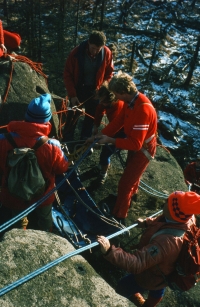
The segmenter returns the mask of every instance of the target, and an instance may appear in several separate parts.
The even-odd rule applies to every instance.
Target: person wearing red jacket
[[[2,21],[0,19],[0,57],[7,53],[7,49],[11,51],[11,50],[15,50],[18,48],[19,48],[21,42],[21,38],[19,34],[12,32],[11,32],[4,30],[3,29]]]
[[[106,115],[109,122],[111,122],[121,111],[123,107],[124,103],[122,100],[116,100],[115,96],[112,92],[108,90],[108,82],[104,82],[102,86],[100,88],[97,93],[97,98],[99,99],[99,103],[96,110],[94,120],[93,134],[95,135],[97,133],[101,123],[101,121],[104,115]],[[102,149],[100,156],[100,163],[99,167],[100,171],[99,177],[98,179],[100,184],[104,184],[107,177],[107,172],[109,168],[110,164],[110,158],[112,154],[113,154],[115,150],[115,146],[111,145],[106,145],[108,146],[103,146]],[[122,127],[115,135],[115,137],[121,137],[121,138],[125,137],[125,135]]]
[[[132,79],[132,77],[125,73],[120,72],[114,76],[109,83],[109,90],[113,92],[117,98],[125,102],[122,110],[117,117],[116,117],[98,134],[92,138],[88,138],[87,142],[91,142],[95,138],[99,139],[97,143],[104,144],[109,143],[114,144],[116,148],[121,149],[128,150],[126,166],[118,185],[118,193],[116,203],[112,212],[115,219],[122,223],[125,223],[125,219],[128,211],[133,194],[137,192],[141,176],[148,165],[150,160],[155,156],[156,148],[157,114],[150,100],[143,94],[138,91]],[[123,126],[126,138],[115,138],[114,136]]]
[[[105,45],[106,41],[106,38],[103,32],[99,31],[93,31],[90,35],[88,40],[85,41],[71,51],[66,61],[64,71],[64,82],[70,101],[72,107],[84,102],[85,112],[91,116],[87,116],[85,116],[81,133],[81,139],[82,139],[92,136],[93,119],[95,112],[98,102],[95,98],[95,90],[99,88],[104,81],[108,81],[112,77],[113,71],[113,62],[111,50]],[[78,117],[82,114],[78,111],[68,111],[67,116],[66,123],[63,134],[63,141],[72,140]]]
[[[193,214],[200,214],[200,195],[193,192],[187,192],[177,191],[170,194],[164,206],[163,214],[155,218],[138,219],[138,227],[145,228],[140,240],[139,245],[137,250],[130,254],[110,244],[109,240],[102,236],[98,236],[96,240],[100,243],[101,250],[104,255],[105,259],[129,273],[119,281],[116,290],[117,293],[130,299],[136,306],[151,307],[157,306],[163,297],[165,288],[167,285],[165,276],[170,275],[175,269],[175,264],[181,250],[183,242],[183,236],[177,236],[168,233],[164,233],[164,229],[172,229],[183,230],[183,233],[188,230],[192,224],[196,224]],[[148,298],[145,300],[141,294],[147,290],[149,291]],[[162,229],[163,233],[155,234]]]
[[[186,184],[189,186],[190,190],[195,192],[199,194],[200,194],[200,155],[198,155],[196,159],[196,161],[192,162],[189,164],[188,164],[184,170],[184,175]]]
[[[29,103],[25,117],[25,121],[11,121],[6,128],[13,138],[18,147],[27,147],[32,148],[36,142],[44,136],[48,136],[51,131],[51,123],[49,122],[52,116],[50,104],[51,102],[51,95],[47,93],[35,98]],[[54,188],[55,180],[55,175],[60,174],[67,171],[68,167],[68,161],[62,150],[58,140],[49,138],[50,139],[35,151],[39,166],[47,184],[46,192],[41,197],[33,199],[28,205],[29,206],[34,203],[48,193],[52,189]],[[7,140],[4,134],[0,134],[0,170],[2,174],[2,184],[0,194],[0,199],[2,206],[11,210],[13,216],[18,214],[27,208],[27,202],[15,197],[10,194],[7,185],[7,180],[9,172],[9,169],[6,162],[7,160],[8,152],[13,149],[11,144]],[[38,225],[41,230],[50,230],[52,227],[52,216],[51,212],[52,204],[55,198],[54,193],[51,194],[40,206],[35,209],[38,217]],[[23,225],[24,220],[22,222]]]

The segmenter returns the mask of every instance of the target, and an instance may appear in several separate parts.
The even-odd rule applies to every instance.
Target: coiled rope
[[[60,257],[38,269],[21,278],[14,282],[1,289],[0,290],[0,297],[19,286],[39,275],[43,273],[49,269],[57,265],[65,260],[81,253],[98,245],[100,244],[97,242],[93,242],[93,243],[74,251],[64,255]],[[138,224],[136,223],[132,225],[115,233],[108,236],[107,235],[107,239],[111,239],[124,233],[137,226]],[[154,217],[162,212],[162,209],[154,214],[148,217],[150,218]]]

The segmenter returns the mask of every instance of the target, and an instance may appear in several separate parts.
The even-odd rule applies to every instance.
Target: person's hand
[[[115,145],[115,139],[107,136],[108,135],[106,135],[100,134],[102,135],[97,135],[95,136],[99,139],[98,142],[99,144],[103,144],[110,143],[114,145]]]
[[[4,44],[0,44],[0,48],[2,49],[4,53],[7,53],[7,49]]]
[[[101,136],[102,135],[100,131],[98,134],[94,135],[93,135],[86,140],[85,142],[86,144],[91,143],[93,143],[95,139],[98,140]],[[97,142],[98,144],[98,141]]]
[[[144,220],[140,218],[137,219],[138,226],[136,227],[141,228],[146,228],[146,220]]]
[[[106,237],[102,236],[97,236],[97,241],[100,245],[101,251],[103,254],[107,254],[105,253],[109,250],[110,246],[110,243],[108,239]]]
[[[78,106],[80,103],[78,97],[73,97],[70,99],[71,107]]]

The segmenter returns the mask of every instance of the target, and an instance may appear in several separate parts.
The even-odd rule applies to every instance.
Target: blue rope
[[[64,255],[60,257],[38,269],[33,272],[32,272],[25,276],[10,284],[0,290],[0,297],[12,290],[20,285],[21,285],[44,272],[60,263],[65,260],[81,253],[82,252],[92,248],[98,245],[100,243],[96,242],[93,242],[93,243],[74,251]],[[139,224],[136,223],[132,225],[115,233],[108,236],[107,235],[107,239],[111,239],[126,232],[135,227]],[[163,211],[161,210],[156,213],[150,216],[149,218],[153,217],[157,215]]]
[[[140,185],[138,187],[144,191],[150,194],[151,195],[162,198],[168,198],[169,195],[165,194],[163,194],[163,193],[156,190],[146,184],[141,180],[140,179],[140,183],[144,184],[147,187],[149,187],[147,188],[154,191],[158,194],[155,194],[149,191]],[[120,161],[123,168],[123,169],[125,168],[125,164],[126,164],[123,159],[121,155],[120,151],[116,151],[116,153]]]
[[[167,199],[168,198],[167,194],[166,196],[162,196],[151,192],[146,189],[140,185],[139,184],[139,188],[151,195],[153,195],[153,196],[162,198]]]
[[[68,178],[74,171],[90,151],[91,147],[93,147],[96,142],[96,139],[87,149],[83,154],[80,159],[76,162],[74,166],[70,171],[70,172],[65,175],[63,179],[59,182],[59,184],[51,190],[44,196],[38,201],[22,212],[18,215],[14,217],[10,220],[6,222],[2,225],[0,227],[0,232],[4,231],[6,229],[18,221],[22,218],[27,215],[40,205],[42,203],[51,195],[57,190],[60,188],[60,187]]]
[[[141,180],[140,181],[143,185],[147,187],[151,190],[156,192],[158,194],[162,195],[162,196],[167,198],[170,196],[166,194],[158,191],[149,186],[144,182]]]

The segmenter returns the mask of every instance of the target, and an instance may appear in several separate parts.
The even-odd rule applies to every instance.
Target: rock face
[[[47,307],[68,307],[66,306],[75,307],[79,306],[84,307],[98,307],[102,306],[107,307],[111,306],[122,307],[134,306],[128,300],[116,294],[114,290],[108,285],[80,255],[68,259],[15,289],[0,297],[0,307],[32,307],[36,306]],[[26,231],[14,229],[5,234],[0,243],[0,287],[2,288],[32,272],[52,261],[74,250],[72,246],[67,240],[52,234],[40,231],[28,230]]]
[[[8,124],[11,120],[24,120],[24,116],[27,108],[27,106],[32,99],[40,95],[46,93],[50,93],[45,78],[34,70],[30,65],[24,62],[19,61],[13,62],[6,60],[0,59],[0,94],[1,98],[0,113],[0,126],[4,126]],[[57,114],[54,114],[51,120],[52,126],[52,131],[50,136],[58,136],[58,118]],[[53,101],[51,102],[52,113],[56,111],[55,106]],[[4,131],[1,128],[0,132]]]

